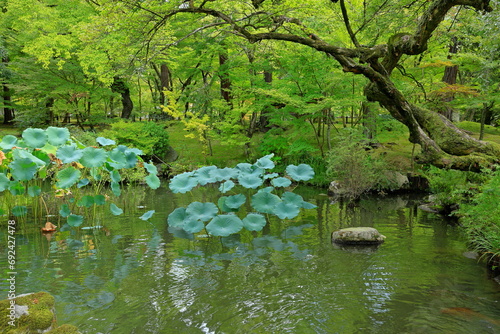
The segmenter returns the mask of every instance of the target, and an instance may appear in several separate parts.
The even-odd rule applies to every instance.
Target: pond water
[[[482,264],[470,257],[460,230],[437,216],[417,209],[420,200],[407,197],[366,198],[353,208],[334,202],[315,189],[301,188],[294,191],[317,205],[317,209],[305,210],[292,221],[272,220],[263,232],[248,232],[229,238],[194,237],[167,229],[166,217],[174,208],[198,201],[215,200],[210,189],[196,189],[190,194],[174,194],[163,188],[154,191],[141,186],[129,188],[124,196],[130,199],[118,205],[125,208],[125,215],[115,217],[104,213],[95,217],[95,223],[104,229],[57,232],[51,236],[41,235],[38,228],[24,228],[17,233],[17,293],[46,291],[55,296],[58,324],[69,323],[78,326],[83,333],[384,333],[500,333],[500,289]],[[333,230],[351,226],[373,226],[388,238],[378,249],[338,249],[331,244],[330,235]],[[1,230],[1,268],[7,268],[6,231]],[[137,218],[146,210],[157,210],[148,222]],[[7,283],[1,280],[2,298],[6,297]]]

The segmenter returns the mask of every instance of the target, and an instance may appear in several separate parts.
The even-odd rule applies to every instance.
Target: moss
[[[14,321],[18,327],[14,328],[7,322],[10,320],[8,307],[10,306],[10,300],[4,300],[0,301],[0,316],[2,320],[0,323],[0,332],[5,333],[29,333],[32,331],[43,330],[49,328],[55,320],[53,311],[55,302],[54,297],[45,292],[40,292],[16,298],[15,303],[21,306],[28,306],[29,315],[23,315]]]
[[[50,334],[78,334],[80,333],[77,327],[72,325],[66,324],[65,324],[58,327],[47,332],[45,333]]]

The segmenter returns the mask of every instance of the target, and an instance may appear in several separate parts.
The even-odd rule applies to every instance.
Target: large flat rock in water
[[[383,243],[386,237],[380,234],[375,228],[369,227],[353,227],[337,230],[332,233],[332,242],[340,244],[365,245],[371,245]]]

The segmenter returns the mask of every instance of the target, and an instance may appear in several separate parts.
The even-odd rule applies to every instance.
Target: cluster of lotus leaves
[[[251,231],[261,231],[267,222],[265,214],[275,215],[281,219],[292,219],[298,216],[301,209],[312,209],[316,206],[305,201],[301,196],[285,190],[280,197],[272,192],[277,189],[289,187],[293,181],[306,181],[314,178],[314,171],[308,164],[290,165],[286,168],[287,177],[281,177],[276,173],[268,173],[276,166],[271,159],[273,155],[268,155],[257,160],[255,164],[241,163],[234,168],[219,168],[215,166],[206,166],[191,172],[176,175],[171,181],[169,186],[173,193],[186,193],[199,185],[203,186],[212,183],[219,183],[219,191],[224,194],[231,190],[237,185],[250,189],[256,189],[262,186],[269,179],[272,186],[261,188],[249,198],[242,194],[229,195],[220,197],[217,204],[209,202],[205,203],[194,202],[185,207],[176,208],[168,217],[168,225],[175,228],[180,228],[189,233],[197,233],[205,229],[210,234],[216,236],[227,236],[239,232],[244,228]],[[254,211],[242,218],[238,217],[241,207],[248,203]]]
[[[35,185],[25,187],[25,182],[35,179],[45,179],[48,175],[48,169],[55,166],[55,185],[57,189],[68,189],[74,186],[83,187],[92,182],[82,173],[83,168],[88,168],[92,177],[99,181],[104,173],[109,173],[113,194],[119,196],[121,192],[120,184],[121,178],[119,170],[136,167],[141,161],[141,150],[116,144],[113,140],[101,137],[96,138],[97,147],[87,147],[73,138],[67,128],[49,127],[47,129],[29,128],[23,131],[21,139],[11,135],[4,136],[0,142],[0,148],[9,164],[4,163],[0,168],[0,192],[8,190],[15,195],[22,195],[26,193],[32,197],[40,195],[41,191],[40,187]],[[153,189],[157,189],[161,185],[154,164],[142,163],[148,174],[145,179],[146,183]],[[102,205],[106,202],[100,194],[92,198],[88,196],[81,199],[76,205],[80,206]],[[70,226],[79,226],[83,220],[82,216],[69,214],[66,208],[62,208],[63,217],[67,217]],[[120,214],[124,212],[114,204],[110,204],[110,209],[113,214]],[[27,212],[21,208],[12,211],[14,215],[21,215]]]

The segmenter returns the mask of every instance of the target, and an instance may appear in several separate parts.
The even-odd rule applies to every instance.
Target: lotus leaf
[[[77,185],[78,188],[81,188],[89,184],[90,182],[88,178],[84,178],[80,180]]]
[[[157,175],[158,173],[157,167],[154,164],[150,163],[144,163],[144,166],[148,173]]]
[[[58,188],[65,189],[69,188],[75,184],[76,183],[77,183],[81,175],[81,172],[77,169],[73,167],[70,166],[56,173],[56,179],[58,180],[56,184]]]
[[[12,135],[5,135],[0,143],[0,148],[5,149],[3,150],[8,150],[12,149],[12,147],[16,146],[18,140],[17,137],[16,137]]]
[[[292,219],[296,217],[299,213],[301,209],[297,206],[293,204],[282,202],[276,205],[273,213],[281,219]]]
[[[167,230],[170,233],[175,237],[185,239],[192,240],[194,239],[194,235],[193,234],[186,231],[181,227],[179,227],[169,226]]]
[[[232,214],[227,214],[223,215],[219,215],[214,218],[207,224],[206,229],[209,234],[216,236],[228,236],[235,233],[239,232],[243,227],[243,223],[240,218]]]
[[[203,222],[199,220],[190,219],[190,220],[185,221],[182,227],[186,232],[193,233],[197,233],[201,231],[205,226]]]
[[[104,205],[106,201],[106,200],[105,196],[101,195],[97,195],[95,196],[94,197],[94,201],[95,205]]]
[[[143,151],[137,148],[128,148],[128,146],[125,152],[126,153],[132,153],[137,156],[143,155],[144,154]]]
[[[243,224],[243,225],[247,230],[252,231],[261,231],[266,224],[267,223],[265,218],[263,215],[255,213],[250,213],[242,220]]]
[[[210,176],[216,180],[217,181],[223,181],[228,180],[232,178],[235,178],[238,174],[238,173],[235,169],[226,167],[227,168],[220,168],[214,169],[210,171]]]
[[[266,174],[262,177],[265,179],[272,179],[277,177],[280,175],[277,173],[269,173],[271,174]]]
[[[212,183],[218,181],[211,175],[211,171],[212,171],[218,168],[215,166],[204,166],[206,167],[202,167],[195,171],[194,175],[196,178],[199,184],[203,186],[209,183]]]
[[[12,214],[17,217],[24,216],[27,214],[27,207],[25,206],[14,206],[12,209]]]
[[[63,217],[68,217],[71,213],[71,212],[68,205],[67,204],[63,204],[62,206],[61,204],[61,209],[59,210],[59,214]]]
[[[67,222],[69,226],[76,227],[80,226],[83,222],[83,216],[79,215],[71,214],[67,217]]]
[[[88,208],[95,204],[95,201],[93,196],[85,195],[77,202],[77,205],[81,207],[83,206]]]
[[[285,248],[286,244],[280,239],[274,236],[265,236],[257,238],[256,238],[252,240],[252,244],[257,248],[271,248],[277,251],[283,251]]]
[[[83,154],[82,150],[76,149],[78,148],[74,145],[66,145],[68,146],[63,146],[58,149],[56,153],[56,157],[62,161],[64,163],[69,163],[77,161],[79,161]]]
[[[11,168],[11,173],[14,179],[20,181],[25,181],[32,180],[37,171],[38,168],[35,162],[28,158],[21,159],[15,160],[9,164],[10,170]]]
[[[291,181],[288,179],[284,177],[279,177],[272,180],[271,179],[271,184],[275,187],[287,187],[291,185]]]
[[[218,207],[219,207],[221,211],[226,212],[234,212],[238,211],[238,209],[234,209],[227,206],[225,203],[228,197],[227,196],[223,196],[219,198],[218,203]]]
[[[137,165],[138,157],[136,153],[132,151],[128,151],[124,153],[127,163],[127,168],[132,168],[136,166]]]
[[[51,160],[48,154],[45,152],[41,150],[35,150],[34,152],[33,150],[32,156],[35,157],[41,161],[33,161],[38,164],[36,165],[39,167],[40,167],[48,165],[51,161]],[[26,157],[30,157],[31,158],[28,154]],[[43,161],[43,165],[42,163]]]
[[[302,196],[299,195],[291,192],[286,192],[282,195],[282,199],[284,203],[292,204],[299,207],[299,208],[310,209],[316,208],[316,205],[310,203],[303,200]]]
[[[43,189],[38,186],[31,186],[29,187],[28,188],[28,196],[33,197],[35,197],[41,194]]]
[[[228,196],[225,201],[225,205],[230,208],[233,209],[239,209],[246,201],[246,199],[245,195],[241,194],[237,194],[237,195]]]
[[[11,181],[9,186],[9,190],[11,193],[11,194],[15,196],[20,195],[24,195],[25,193],[25,188],[23,184],[21,182],[17,181]]]
[[[270,159],[275,155],[273,154],[269,154],[271,155],[267,155],[257,160],[255,164],[258,168],[267,169],[272,169],[275,167],[275,163]]]
[[[0,192],[6,191],[5,190],[9,188],[10,183],[10,179],[5,175],[6,174],[0,173]]]
[[[240,173],[247,174],[251,174],[252,172],[255,168],[255,166],[249,163],[240,163],[235,167],[239,172]]]
[[[315,174],[313,168],[310,166],[306,164],[299,164],[298,166],[292,165],[287,166],[286,171],[287,173],[293,180],[298,181],[307,181],[313,178]]]
[[[219,186],[219,191],[223,193],[225,193],[230,190],[235,186],[235,183],[233,181],[229,180],[227,180]]]
[[[40,168],[46,166],[46,162],[38,158],[29,152],[23,149],[14,149],[12,152],[13,159],[16,160],[24,159],[28,159],[35,163],[39,169]]]
[[[40,148],[44,146],[46,144],[47,140],[47,135],[45,131],[46,130],[35,128],[29,128],[23,131],[22,136],[26,145],[32,148]]]
[[[103,146],[115,145],[117,143],[113,140],[102,137],[97,137],[96,140],[96,142]]]
[[[257,211],[263,213],[267,213],[274,214],[274,208],[277,204],[281,202],[281,199],[277,196],[273,194],[266,192],[259,192],[252,196],[251,203],[252,207]]]
[[[108,158],[112,161],[107,162],[114,168],[120,169],[124,168],[129,167],[129,162],[127,159],[127,157],[124,152],[121,151],[117,148],[114,149],[108,152]],[[137,162],[134,162],[134,167],[136,163]]]
[[[238,180],[239,184],[246,188],[255,189],[262,185],[263,184],[263,180],[260,176],[248,175],[242,175],[238,177]]]
[[[272,192],[275,188],[271,186],[263,188],[262,188],[257,191],[257,193],[263,192],[267,192],[268,193]]]
[[[151,189],[155,189],[159,188],[161,183],[160,180],[156,174],[149,174],[149,175],[145,177],[145,180],[148,185]]]
[[[182,227],[185,221],[187,221],[188,215],[186,212],[186,208],[182,207],[179,207],[170,213],[167,219],[168,225],[172,227]]]
[[[46,133],[48,141],[51,145],[58,146],[64,145],[70,138],[70,133],[68,129],[67,128],[53,127],[49,127],[46,129]]]
[[[86,147],[86,148],[82,150],[82,156],[79,162],[84,166],[90,168],[95,167],[99,167],[103,165],[107,158],[107,153],[105,150],[101,149],[97,149],[93,147]]]
[[[199,220],[204,222],[209,220],[216,216],[219,210],[215,204],[210,202],[206,203],[197,202],[193,202],[187,206],[186,210],[186,214],[191,218],[195,220]]]
[[[153,215],[155,212],[155,210],[150,210],[145,213],[140,217],[138,217],[142,220],[146,221],[150,219]]]
[[[117,182],[111,182],[111,189],[114,195],[118,197],[121,195],[121,188],[119,183]]]
[[[318,207],[314,204],[304,201],[303,200],[301,207],[305,209],[313,209]]]
[[[176,175],[171,181],[169,185],[169,187],[172,191],[174,193],[185,193],[192,190],[192,189],[198,185],[198,182],[196,178],[192,177],[192,173],[181,173],[183,174]]]
[[[113,215],[117,216],[122,214],[123,212],[124,211],[113,203],[111,203],[110,206],[110,210]]]
[[[121,181],[121,177],[120,173],[116,170],[114,170],[110,172],[110,177],[113,183],[114,182],[119,182]]]

